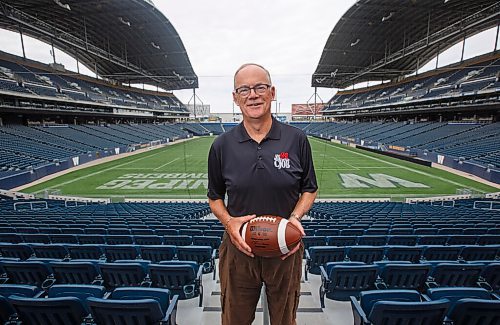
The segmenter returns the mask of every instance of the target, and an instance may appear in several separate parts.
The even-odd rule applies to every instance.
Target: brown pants
[[[302,258],[304,249],[302,244],[298,252],[283,261],[279,258],[248,257],[237,249],[232,243],[226,233],[219,249],[219,268],[221,289],[222,325],[250,325],[255,318],[256,306],[260,297],[262,283],[266,283],[266,291],[269,308],[271,325],[296,325],[296,312],[299,301],[301,276],[302,272]]]

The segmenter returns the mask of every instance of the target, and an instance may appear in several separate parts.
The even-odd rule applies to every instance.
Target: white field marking
[[[124,163],[104,169],[96,172],[81,176],[71,180],[56,184],[51,186],[51,188],[57,187],[69,184],[77,181],[83,179],[97,175],[119,167],[125,166],[136,162],[145,159],[164,153],[164,152],[165,151],[161,150],[159,152],[139,158],[132,160],[128,162]],[[34,193],[39,193],[43,192],[46,188],[42,189]]]
[[[352,165],[343,160],[340,159],[334,156],[331,156],[327,154],[324,154],[323,157],[327,158],[331,158],[336,160],[341,163],[350,167],[353,169],[357,170],[359,168],[357,167]]]
[[[470,188],[479,192],[484,193],[482,190],[472,187],[438,176],[437,176],[421,171],[406,166],[402,166],[391,162],[388,162],[378,158],[363,154],[362,152],[351,151],[347,149],[335,146],[329,143],[324,144],[341,150],[350,152],[357,155],[372,159],[373,160],[403,169],[411,171],[428,177],[446,182],[458,186]],[[313,138],[312,139],[320,144],[324,143],[320,141]]]
[[[154,170],[157,170],[174,162],[180,159],[181,159],[181,157],[177,157],[179,158],[176,158],[158,167],[154,168]],[[192,155],[187,155],[186,158],[191,156]]]
[[[141,167],[130,168],[124,167],[126,168],[115,168],[115,170],[155,170],[155,168],[139,168]]]
[[[398,169],[401,167],[387,167],[378,166],[374,167],[356,167],[356,169]],[[315,168],[315,170],[353,170],[350,168]]]

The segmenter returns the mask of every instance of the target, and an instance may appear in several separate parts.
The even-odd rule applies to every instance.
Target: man
[[[221,290],[222,325],[250,325],[255,317],[255,311],[260,295],[262,283],[266,284],[271,324],[276,325],[295,325],[296,311],[299,300],[303,247],[301,243],[284,256],[276,258],[266,258],[255,256],[238,231],[244,223],[259,215],[278,215],[286,218],[305,234],[300,222],[303,216],[311,207],[316,196],[317,186],[309,142],[301,130],[278,122],[271,114],[271,103],[275,96],[275,88],[272,84],[269,72],[258,64],[245,64],[236,71],[234,78],[233,100],[240,107],[243,117],[243,122],[215,140],[210,150],[208,161],[208,196],[211,210],[225,227],[226,232],[219,250],[219,266]],[[226,206],[224,202],[226,192],[228,201]]]

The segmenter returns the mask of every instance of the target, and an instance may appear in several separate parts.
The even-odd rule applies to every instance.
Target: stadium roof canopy
[[[392,80],[413,73],[440,53],[468,37],[498,25],[500,17],[500,1],[482,0],[359,0],[345,13],[330,34],[315,72],[312,77],[312,87],[344,88],[363,81]]]
[[[194,88],[198,87],[198,78],[194,72],[183,44],[178,34],[170,22],[154,5],[151,0],[92,0],[88,1],[72,0],[0,0],[0,28],[22,33],[51,44],[79,60],[83,64],[103,77],[126,83],[143,83],[157,85],[168,90]]]

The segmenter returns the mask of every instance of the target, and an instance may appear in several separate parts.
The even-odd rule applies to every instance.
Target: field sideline
[[[202,137],[132,156],[74,171],[40,184],[27,188],[23,192],[34,193],[42,193],[46,190],[57,191],[62,195],[69,195],[89,197],[111,197],[117,200],[124,197],[133,198],[206,198],[206,171],[208,151],[214,137]],[[324,141],[314,138],[310,138],[320,190],[318,194],[319,198],[364,197],[390,197],[398,200],[404,197],[419,196],[448,195],[456,194],[457,190],[467,188],[480,193],[498,191],[495,188],[442,170],[423,166],[381,155]]]

